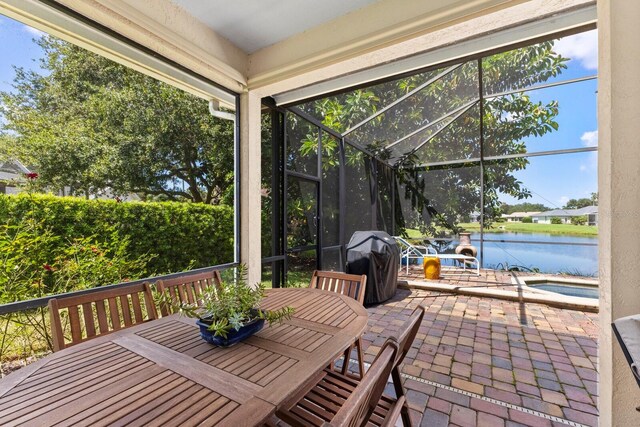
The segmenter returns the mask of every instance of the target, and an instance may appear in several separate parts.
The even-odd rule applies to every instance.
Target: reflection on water
[[[598,246],[563,245],[560,243],[582,243],[597,244],[597,237],[555,235],[540,233],[527,233],[505,232],[503,233],[486,233],[483,249],[483,267],[488,268],[511,266],[523,266],[529,268],[536,268],[545,273],[553,273],[564,272],[578,275],[597,276],[598,270]],[[441,248],[441,253],[452,253],[458,243],[454,241],[447,245],[440,242]],[[471,238],[473,244],[480,251],[480,233],[472,233]],[[485,240],[501,240],[501,242],[489,242]],[[517,243],[513,241],[523,241],[532,243]],[[535,242],[544,242],[544,244],[534,243]]]

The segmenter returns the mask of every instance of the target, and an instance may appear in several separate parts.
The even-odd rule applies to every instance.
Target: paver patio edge
[[[407,280],[398,280],[398,287],[406,289],[414,289],[443,292],[468,296],[485,297],[500,299],[511,301],[543,304],[552,307],[596,313],[598,313],[599,309],[598,301],[589,301],[584,298],[557,296],[536,295],[507,290],[491,289],[476,287],[467,287],[456,285],[450,285],[439,283],[432,283]]]

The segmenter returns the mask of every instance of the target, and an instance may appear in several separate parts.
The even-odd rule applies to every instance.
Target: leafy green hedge
[[[133,259],[146,254],[157,254],[148,265],[148,274],[160,274],[224,263],[233,261],[233,209],[227,206],[216,206],[201,204],[170,202],[128,202],[120,203],[110,200],[89,200],[78,198],[24,193],[10,196],[0,195],[0,224],[17,225],[26,214],[32,216],[57,235],[68,240],[95,235],[98,241],[111,242],[115,239],[129,238],[128,252]]]

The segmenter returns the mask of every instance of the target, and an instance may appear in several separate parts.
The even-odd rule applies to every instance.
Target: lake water
[[[484,268],[501,267],[507,264],[511,266],[522,266],[530,268],[538,268],[541,272],[550,273],[564,272],[592,276],[597,276],[598,268],[598,246],[563,245],[560,243],[582,243],[597,244],[597,237],[570,236],[539,233],[527,233],[505,232],[503,233],[484,233],[485,240],[483,248],[483,264]],[[480,251],[480,233],[472,233],[471,237],[473,245]],[[455,248],[457,243],[453,242],[448,248]],[[487,242],[487,240],[500,240],[500,242]],[[528,243],[518,243],[514,241],[525,241]],[[533,242],[545,242],[543,244]],[[480,252],[477,258],[480,259]]]

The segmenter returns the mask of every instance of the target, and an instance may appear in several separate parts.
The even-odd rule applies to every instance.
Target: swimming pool
[[[599,297],[598,281],[578,278],[566,278],[550,276],[532,276],[530,277],[518,277],[519,281],[529,288],[550,294],[558,294],[573,297],[596,299]]]
[[[597,287],[589,287],[574,285],[567,285],[566,283],[550,282],[544,282],[542,283],[528,284],[529,287],[537,289],[556,293],[568,296],[588,298],[592,298],[597,299],[599,296],[599,292]]]

